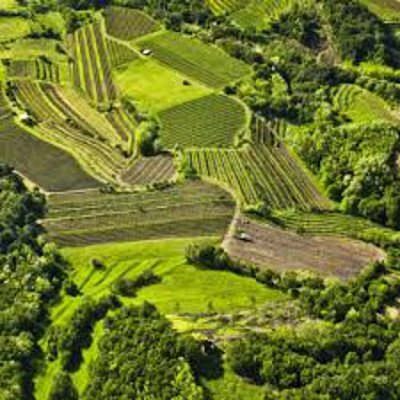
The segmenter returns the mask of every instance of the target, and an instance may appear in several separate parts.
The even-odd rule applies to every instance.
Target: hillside
[[[396,0],[159,0],[1,0],[0,5],[0,296],[0,400],[290,400],[400,399],[400,156],[400,30],[400,3]]]

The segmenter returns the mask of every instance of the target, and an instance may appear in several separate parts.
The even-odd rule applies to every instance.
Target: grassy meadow
[[[138,58],[132,62],[123,66],[115,71],[116,82],[123,94],[130,97],[143,106],[143,108],[158,112],[177,105],[200,98],[211,93],[211,91],[203,86],[193,82],[189,85],[184,85],[184,79],[181,75],[170,69],[149,58]]]

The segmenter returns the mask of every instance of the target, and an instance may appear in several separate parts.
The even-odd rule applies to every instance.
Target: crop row
[[[71,195],[66,194],[67,200],[63,199],[64,195],[50,196],[48,203],[50,212],[49,217],[44,223],[51,237],[64,245],[75,245],[111,241],[116,239],[127,240],[141,240],[153,238],[184,236],[222,235],[228,226],[233,215],[234,209],[234,203],[227,193],[210,185],[199,182],[189,183],[163,191],[135,194],[104,194],[94,191],[88,193],[92,201],[87,202],[85,193]],[[209,192],[208,196],[203,196],[203,192]]]
[[[245,127],[246,119],[246,112],[244,106],[237,101],[227,96],[212,94],[168,109],[160,113],[160,119],[162,127],[161,133],[161,137],[163,145],[168,148],[172,148],[177,144],[186,147],[204,147],[213,146],[228,147],[233,145],[234,139]]]
[[[127,143],[130,150],[133,146],[135,135],[136,121],[128,115],[128,113],[121,107],[115,108],[106,115],[107,118],[110,123],[118,133],[122,141]]]
[[[107,38],[107,46],[110,57],[110,60],[113,67],[116,68],[126,63],[133,61],[139,57],[137,53],[132,49],[126,45],[119,42],[113,39]]]
[[[67,89],[62,89],[46,84],[41,85],[25,81],[16,82],[18,100],[36,119],[39,124],[35,127],[35,131],[41,139],[45,140],[57,146],[74,155],[75,157],[87,171],[100,180],[108,182],[116,182],[119,175],[127,164],[118,147],[111,144],[113,139],[115,144],[120,138],[106,118],[96,112],[87,105],[88,111],[80,102],[85,101],[78,96],[75,100],[74,94],[66,93]],[[112,132],[116,135],[111,137]]]
[[[200,40],[188,37],[172,32],[165,32],[165,33],[146,39],[139,41],[141,48],[147,48],[152,50],[155,58],[161,62],[187,76],[214,88],[221,88],[249,73],[250,69],[246,64],[232,57],[217,47],[202,43]]]
[[[187,152],[189,161],[193,168],[201,175],[212,178],[233,189],[241,201],[246,204],[254,204],[260,201],[265,201],[271,208],[280,209],[290,208],[307,209],[316,208],[320,209],[328,207],[328,203],[321,195],[311,180],[283,146],[273,148],[260,144],[259,145],[241,150],[221,150],[215,149],[193,150]]]
[[[158,156],[146,158],[142,158],[134,162],[131,168],[127,169],[121,177],[122,180],[133,185],[144,185],[170,181],[176,173],[173,160],[169,155],[159,155]]]
[[[156,31],[159,29],[158,23],[141,11],[127,8],[117,7],[107,7],[105,16],[106,24],[106,30],[108,34],[122,40],[129,41]]]

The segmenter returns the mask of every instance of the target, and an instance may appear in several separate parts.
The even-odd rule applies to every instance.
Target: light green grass
[[[11,58],[22,59],[29,59],[36,58],[43,55],[56,61],[67,61],[67,55],[57,52],[56,48],[58,41],[51,39],[39,38],[37,39],[27,38],[25,39],[21,39],[14,42],[5,48],[0,50],[0,58],[6,58],[13,59]]]
[[[18,5],[16,0],[1,0],[0,7],[0,9],[6,10],[10,10],[13,9],[18,8]]]
[[[154,271],[162,277],[161,283],[142,289],[136,299],[127,299],[128,303],[140,303],[145,300],[152,302],[164,313],[168,314],[176,312],[206,312],[210,306],[210,300],[215,311],[220,312],[239,310],[253,305],[251,299],[253,295],[259,304],[281,297],[279,292],[268,289],[251,279],[241,277],[228,272],[220,271],[200,270],[186,263],[184,255],[187,244],[200,239],[170,239],[172,240],[122,243],[90,246],[81,248],[65,248],[62,253],[74,268],[73,278],[84,294],[95,298],[108,293],[111,286],[122,274],[127,278],[136,276],[148,268],[154,268]],[[53,309],[52,315],[56,322],[60,322],[73,312],[74,305],[79,304],[80,298],[65,298],[63,302]],[[95,258],[102,260],[107,267],[106,271],[97,271],[92,268],[90,261]]]
[[[197,39],[177,33],[167,31],[161,34],[153,35],[149,38],[140,39],[137,44],[140,49],[151,49],[155,58],[164,64],[191,78],[211,87],[219,89],[251,73],[251,68],[245,63],[230,56],[222,50],[214,46],[206,44]]]
[[[24,19],[19,17],[0,17],[0,43],[9,41],[24,37],[30,33],[30,24],[28,19]]]
[[[178,74],[153,60],[140,58],[132,62],[124,68],[115,71],[116,83],[122,91],[124,95],[132,97],[135,101],[141,103],[142,107],[152,110],[156,112],[199,98],[211,93],[209,89],[194,83],[189,86],[183,84],[184,79]]]

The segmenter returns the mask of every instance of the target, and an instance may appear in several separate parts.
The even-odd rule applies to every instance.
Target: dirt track
[[[364,267],[375,260],[385,259],[385,252],[375,246],[359,241],[331,236],[319,237],[313,237],[305,236],[273,226],[252,221],[240,215],[234,222],[236,229],[232,229],[224,241],[224,247],[233,258],[242,260],[262,267],[276,269],[281,271],[292,270],[309,270],[326,275],[334,275],[344,279],[348,279],[355,275]],[[244,232],[252,237],[250,242],[242,241],[236,238],[232,231]]]

